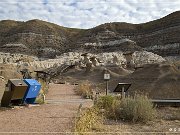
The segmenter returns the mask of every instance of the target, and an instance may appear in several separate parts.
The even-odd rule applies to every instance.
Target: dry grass
[[[45,96],[48,92],[49,86],[48,85],[44,80],[40,79],[38,81],[41,85],[41,89],[37,98],[36,99],[36,103],[42,104],[45,103]]]
[[[93,108],[88,108],[84,110],[81,112],[79,118],[78,116],[75,122],[75,132],[77,132],[79,134],[86,134],[86,132],[91,132],[95,131],[94,132],[101,129],[101,126],[103,122],[103,118],[100,114],[100,110],[98,108],[92,107]]]
[[[49,85],[42,79],[38,79],[38,81],[41,85],[41,89],[42,93],[47,94],[48,93]]]
[[[80,84],[78,86],[75,91],[76,93],[84,98],[92,98],[93,97],[93,93],[92,86],[88,81],[85,81]]]

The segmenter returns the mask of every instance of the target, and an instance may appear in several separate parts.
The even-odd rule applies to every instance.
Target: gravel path
[[[28,134],[34,133],[47,134],[51,133],[60,134],[58,133],[65,134],[70,134],[66,132],[70,132],[72,131],[74,118],[76,116],[79,105],[82,103],[84,107],[86,107],[92,105],[92,101],[83,99],[82,100],[79,96],[75,95],[74,90],[73,90],[75,86],[71,85],[59,84],[50,84],[49,92],[47,96],[46,97],[47,104],[42,105],[38,106],[28,107],[18,108],[2,111],[0,111],[0,132],[1,134],[11,132],[19,134],[29,133]]]

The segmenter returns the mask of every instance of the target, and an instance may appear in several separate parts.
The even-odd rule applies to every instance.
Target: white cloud
[[[0,20],[10,19],[13,20],[18,20],[25,21],[33,19],[40,19],[51,22],[68,27],[90,28],[106,22],[121,22],[138,23],[142,23],[156,19],[157,19],[180,9],[180,1],[178,0],[132,0],[81,0],[34,0],[28,1],[30,0],[0,0]]]

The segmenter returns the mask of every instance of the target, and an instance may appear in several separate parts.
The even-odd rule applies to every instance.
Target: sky
[[[0,20],[9,20],[26,21],[34,19],[38,19],[54,23],[62,26],[74,28],[91,28],[104,23],[113,22],[125,22],[137,24],[138,23],[142,23],[158,19],[167,15],[175,11],[180,11],[180,0],[0,0]]]

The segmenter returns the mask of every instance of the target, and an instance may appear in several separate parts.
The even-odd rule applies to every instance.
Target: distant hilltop
[[[16,21],[10,20],[4,20],[0,21],[0,48],[1,52],[19,53],[41,57],[48,58],[55,58],[55,56],[67,52],[77,51],[93,53],[107,52],[122,51],[135,51],[144,50],[158,54],[162,56],[176,56],[180,55],[180,11],[177,11],[159,19],[145,23],[139,24],[134,24],[118,22],[106,23],[90,29],[83,29],[69,28],[61,26],[51,23],[36,19],[25,22]]]

